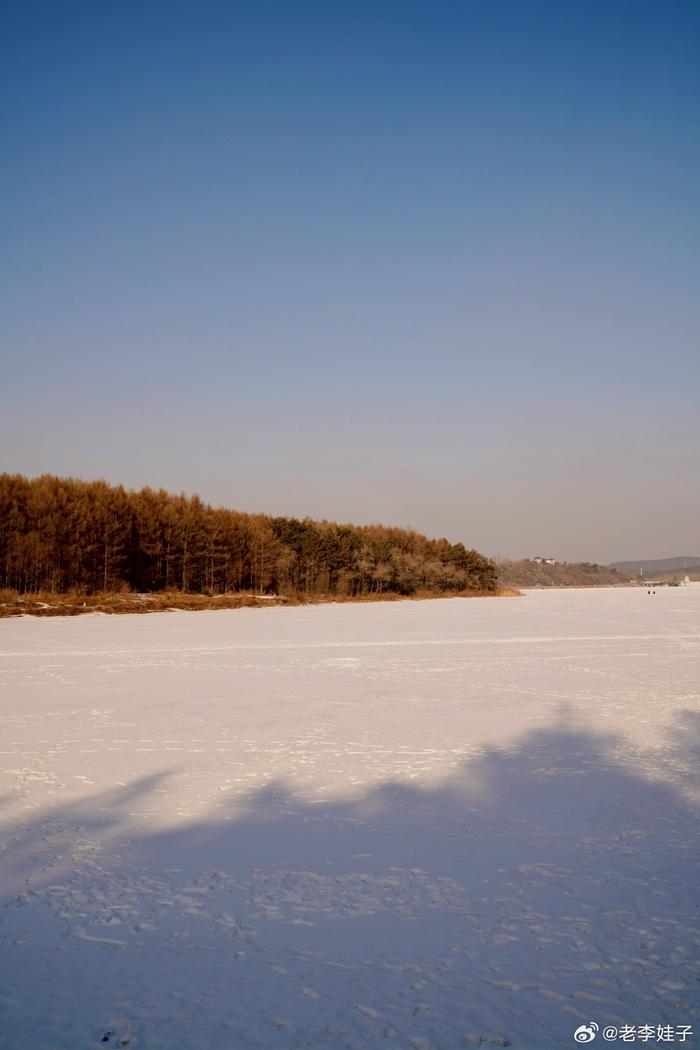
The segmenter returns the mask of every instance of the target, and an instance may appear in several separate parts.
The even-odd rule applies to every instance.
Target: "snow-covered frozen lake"
[[[449,1050],[464,1046],[569,1047],[580,1024],[612,1025],[663,1025],[700,1027],[697,822],[700,799],[700,585],[648,594],[645,589],[539,591],[514,599],[483,599],[0,621],[0,831],[1,1047],[7,1050],[56,1050],[125,1045],[150,1050],[381,1048],[385,1050]]]

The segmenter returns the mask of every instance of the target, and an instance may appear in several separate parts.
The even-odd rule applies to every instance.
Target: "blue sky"
[[[700,553],[698,285],[700,153],[700,7],[691,2],[227,3],[5,4],[2,16],[2,260],[0,315],[3,391],[0,470],[56,473],[188,491],[240,509],[407,525],[469,543],[495,556],[547,555],[598,560]]]

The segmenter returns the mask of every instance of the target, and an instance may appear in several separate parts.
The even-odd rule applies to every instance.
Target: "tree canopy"
[[[391,593],[409,596],[421,592],[448,593],[493,592],[497,587],[495,564],[478,552],[444,539],[432,540],[412,530],[380,525],[359,526],[304,519],[249,514],[206,504],[198,496],[176,495],[148,488],[132,491],[100,481],[92,482],[46,475],[31,480],[21,475],[0,474],[0,585],[27,593],[76,589],[88,594],[126,589],[144,592],[177,589],[187,593],[226,594],[244,591],[310,597],[323,595],[355,597]]]

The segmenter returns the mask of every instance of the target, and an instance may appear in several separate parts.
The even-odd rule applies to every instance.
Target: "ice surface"
[[[519,599],[483,599],[0,621],[1,761],[0,1047],[16,1050],[121,1046],[174,1050],[380,1047],[384,1050],[447,1050],[464,1046],[569,1047],[578,1024],[698,1024],[697,821],[700,787],[700,586],[647,593],[645,589],[535,591]]]

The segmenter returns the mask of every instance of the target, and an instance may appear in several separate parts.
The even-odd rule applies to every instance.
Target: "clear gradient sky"
[[[503,557],[542,555],[601,561],[700,553],[700,272],[700,5],[694,0],[485,0],[481,2],[170,2],[41,3],[4,3],[1,19],[2,208],[0,468],[32,475],[45,472],[197,492],[209,501],[245,510],[411,526]]]

